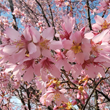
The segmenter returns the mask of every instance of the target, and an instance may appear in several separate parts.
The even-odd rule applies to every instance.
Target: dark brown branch
[[[101,78],[98,83],[94,85],[93,89],[90,95],[86,101],[86,102],[82,110],[86,110],[85,109],[89,101],[95,90],[99,84],[103,79],[104,78]]]
[[[13,27],[15,30],[18,30],[18,28],[15,15],[13,13],[14,9],[13,2],[12,0],[8,0],[9,4],[10,4],[10,8],[12,13],[13,19],[14,20]]]
[[[36,0],[35,0],[37,4],[38,4],[41,9],[43,16],[48,26],[49,28],[50,26],[50,25],[46,16],[44,12],[43,8],[40,3]]]
[[[52,25],[54,28],[55,33],[56,33],[54,21],[53,16],[52,10],[50,4],[48,0],[47,1],[49,8],[51,16],[52,24]]]
[[[27,10],[30,10],[35,17],[34,20],[36,18],[38,20],[36,13],[27,5],[25,1],[22,0],[22,1],[25,5],[27,8]],[[20,0],[20,2],[21,2],[21,1]]]
[[[25,106],[25,104],[24,100],[22,96],[22,92],[21,89],[19,94],[19,91],[17,89],[16,90],[21,101],[24,106]],[[23,109],[27,110],[26,107]]]
[[[90,13],[89,4],[89,0],[87,0],[86,5],[87,3],[87,13],[88,19],[87,17],[88,21],[90,30],[92,30],[91,22]]]
[[[95,90],[102,95],[109,101],[110,101],[110,98],[102,92],[98,90]]]
[[[62,73],[63,74],[64,74],[67,79],[67,83],[70,87],[70,84],[74,85],[77,89],[77,85],[76,85],[70,81],[69,77],[67,76],[69,75],[67,75],[65,70],[61,69]]]
[[[106,13],[106,9],[103,13],[102,18],[103,18]]]
[[[29,97],[30,92],[29,94],[29,89],[26,89],[26,91],[28,99],[28,109],[31,110],[30,99],[30,95]]]
[[[95,95],[95,110],[99,110],[98,101],[98,95],[96,90],[94,91]]]

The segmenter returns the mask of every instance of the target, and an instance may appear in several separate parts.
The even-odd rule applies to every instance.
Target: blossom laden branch
[[[49,28],[50,26],[49,22],[46,16],[42,6],[39,2],[38,0],[35,0],[37,4],[38,4],[41,9],[43,16],[48,26]]]

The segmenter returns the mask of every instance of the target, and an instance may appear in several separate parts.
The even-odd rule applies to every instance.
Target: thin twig
[[[110,101],[110,98],[102,92],[98,90],[95,90],[102,95],[109,101]]]
[[[51,16],[52,24],[52,25],[54,28],[55,33],[56,33],[54,21],[53,16],[52,10],[50,4],[48,0],[47,1],[49,8]]]
[[[41,9],[43,16],[48,26],[49,28],[50,26],[50,25],[46,16],[43,9],[42,5],[36,0],[35,0],[37,4],[38,4]]]
[[[86,101],[85,106],[84,104],[83,110],[85,110],[86,107],[89,101],[95,90],[99,84],[103,79],[102,77],[96,85],[95,84],[92,91],[90,95]]]
[[[15,15],[13,13],[14,9],[13,2],[12,0],[8,0],[8,1],[10,5],[10,7],[12,14],[14,22],[13,27],[15,30],[18,30],[18,28]]]
[[[103,13],[102,18],[103,18],[106,13],[106,9]]]

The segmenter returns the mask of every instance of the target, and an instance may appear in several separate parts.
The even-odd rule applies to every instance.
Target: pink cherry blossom
[[[63,38],[69,39],[72,32],[74,28],[75,22],[75,18],[70,17],[70,18],[67,16],[63,17],[63,19],[64,21],[62,25],[63,31],[61,31],[61,36],[60,34],[61,39],[65,39]]]
[[[96,31],[100,31],[110,28],[110,15],[108,15],[106,19],[103,18],[98,15],[96,15],[95,18],[96,23],[92,25],[93,30]]]
[[[44,105],[49,106],[50,105],[52,100],[55,101],[58,106],[60,106],[60,104],[64,101],[65,102],[69,101],[65,98],[64,94],[65,93],[61,91],[63,90],[56,90],[52,88],[48,88],[48,89],[44,95],[42,95],[41,99],[40,97],[40,102]]]
[[[67,51],[67,54],[66,54],[69,60],[71,61],[75,61],[79,64],[81,64],[85,61],[83,60],[87,60],[88,59],[90,54],[89,53],[91,49],[90,41],[88,39],[84,38],[83,39],[83,35],[81,31],[77,31],[77,32],[71,34],[70,39],[71,40],[66,40],[66,39],[62,42],[65,49],[69,49],[71,50]],[[87,45],[89,46],[86,46]]]

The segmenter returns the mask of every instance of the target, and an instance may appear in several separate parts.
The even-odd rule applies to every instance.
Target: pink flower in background
[[[55,101],[55,102],[59,107],[62,102],[67,102],[69,101],[65,98],[64,93],[66,92],[65,89],[57,90],[54,89],[50,87],[51,88],[48,88],[45,94],[41,96],[40,101],[43,105],[49,106],[51,104],[52,100]]]
[[[63,19],[64,21],[62,25],[63,31],[60,32],[61,36],[60,34],[60,37],[62,40],[66,38],[67,39],[69,39],[71,34],[73,31],[75,23],[75,18],[70,17],[67,16],[63,17]]]
[[[110,1],[108,0],[102,0],[99,4],[102,6],[97,6],[98,10],[97,9],[97,13],[99,13],[103,11],[107,11],[105,10],[109,9],[110,5]]]
[[[56,5],[61,6],[63,5],[65,1],[63,0],[55,0]]]
[[[85,73],[89,75],[89,77],[94,78],[99,74],[101,74],[104,78],[105,76],[105,72],[102,66],[99,65],[89,64],[85,67]]]
[[[106,19],[103,18],[98,15],[96,15],[94,19],[95,19],[96,23],[92,25],[92,29],[95,31],[100,31],[105,30],[109,28],[110,28],[110,15],[108,15]]]

